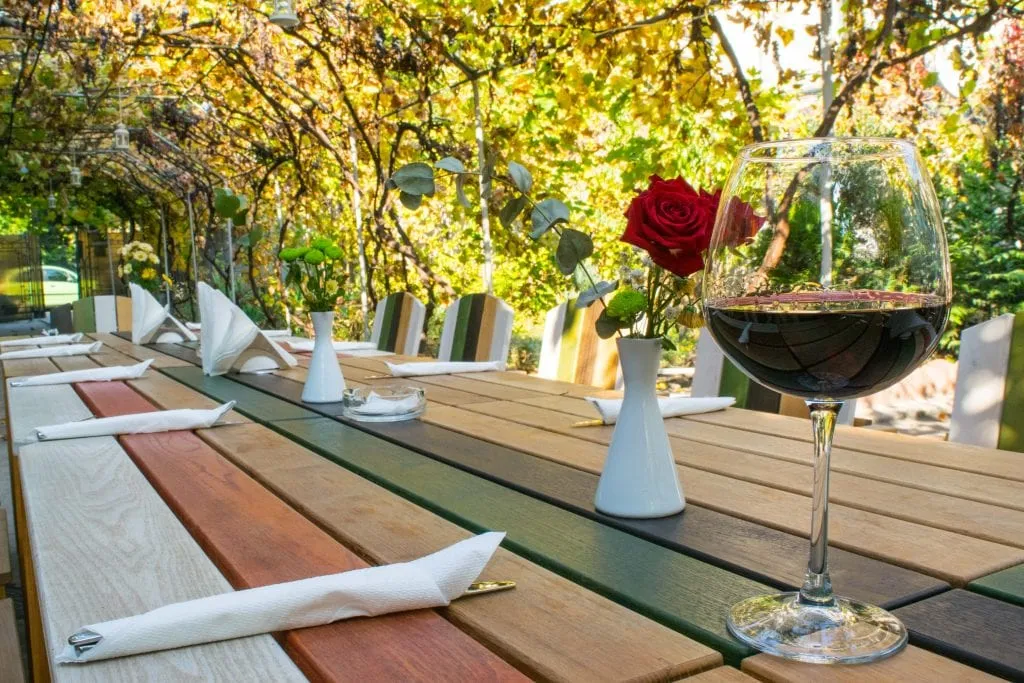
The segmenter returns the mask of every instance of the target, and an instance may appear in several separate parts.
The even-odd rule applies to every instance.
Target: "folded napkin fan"
[[[439,362],[386,363],[392,375],[396,377],[406,377],[494,371],[504,371],[507,365],[501,361],[473,362]]]
[[[718,411],[729,407],[735,403],[735,397],[717,397],[699,398],[677,395],[672,395],[667,397],[659,397],[658,401],[661,414],[664,418]],[[596,407],[604,424],[614,424],[618,417],[622,403],[622,399],[608,399],[592,397],[588,397],[584,399]]]
[[[190,430],[210,427],[235,406],[234,400],[213,409],[183,409],[156,411],[96,419],[87,419],[79,421],[40,427],[35,430],[38,441],[130,434],[152,433],[181,430]]]
[[[131,335],[133,344],[147,344],[153,342],[176,342],[185,340],[196,341],[195,334],[169,313],[169,307],[162,304],[148,291],[137,284],[130,282],[130,289],[132,305],[132,328]]]
[[[0,353],[0,360],[8,360],[38,358],[75,356],[98,353],[102,348],[102,341],[89,344],[69,344],[39,348],[10,351]]]
[[[49,335],[4,341],[0,342],[0,348],[4,348],[24,346],[46,346],[73,343],[77,343],[81,341],[84,335],[81,333],[68,334]]]
[[[240,372],[255,372],[295,366],[298,362],[272,338],[258,328],[244,312],[222,293],[202,282],[198,286],[199,305],[202,319],[200,352],[204,374],[218,376],[233,370]]]
[[[314,347],[315,340],[294,338],[292,339],[282,340],[278,342],[292,352],[312,352]],[[348,351],[376,349],[378,347],[372,342],[334,341],[333,344],[335,352],[344,352]]]
[[[90,369],[46,374],[18,378],[11,380],[10,384],[15,387],[66,384],[80,382],[94,382],[136,379],[142,376],[152,363],[152,359],[134,365],[124,366],[99,367]]]
[[[410,562],[362,569],[228,593],[164,606],[143,614],[87,626],[83,628],[102,637],[91,649],[79,652],[69,645],[56,657],[60,663],[81,663],[255,635],[322,625],[349,618],[444,606],[460,596],[481,573],[504,537],[505,533],[489,532],[467,539],[435,553]]]

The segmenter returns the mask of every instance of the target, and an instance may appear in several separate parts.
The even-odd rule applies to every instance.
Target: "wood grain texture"
[[[236,589],[255,587],[366,567],[366,563],[208,446],[191,431],[122,436],[121,442],[131,457]],[[288,632],[284,637],[285,646],[307,676],[320,680],[402,679],[407,680],[525,680],[520,673],[430,609],[363,619],[358,619]],[[96,414],[105,416],[153,410],[154,405],[122,383],[82,383],[75,387]]]
[[[516,577],[517,590],[480,599],[454,602],[446,611],[447,617],[537,680],[563,681],[665,680],[712,665],[721,659],[717,653],[501,548],[486,570],[484,578]],[[263,426],[249,425],[200,431],[201,437],[339,540],[373,562],[385,563],[405,561],[467,537],[469,532],[323,458]]]
[[[7,517],[7,513],[5,509],[0,506],[0,598],[5,597],[5,586],[10,583],[12,578],[11,559],[9,552],[9,534]]]
[[[689,683],[752,683],[757,680],[737,669],[732,667],[722,666],[685,679]]]
[[[35,428],[52,424],[81,420],[92,416],[92,412],[83,404],[71,385],[48,385],[27,387],[8,387],[8,397],[7,406],[10,431],[10,447],[16,451],[24,444],[35,441],[34,432]],[[51,372],[57,369],[51,366]]]
[[[144,612],[167,604],[230,591],[230,585],[185,530],[112,437],[34,444],[22,450],[21,459],[27,517],[48,651],[54,653],[62,647],[68,636],[84,625]],[[297,681],[305,679],[274,639],[266,635],[89,664],[85,666],[50,664],[54,681],[222,680],[243,681],[262,679]]]
[[[1024,550],[840,505],[832,505],[830,509],[830,541],[838,547],[900,565],[960,585],[986,574],[1024,561]],[[531,425],[480,414],[480,403],[466,408],[433,407],[420,419],[497,444],[513,444],[517,449],[589,472],[600,473],[606,450],[604,445],[549,430],[556,416],[544,410]],[[687,499],[709,508],[801,535],[808,534],[810,501],[808,497],[682,465],[680,472]],[[586,428],[590,433],[607,428]]]
[[[10,378],[57,372],[57,365],[56,367],[50,358],[35,358],[31,359],[20,359],[2,361],[4,377]]]
[[[968,586],[970,590],[1019,605],[1024,607],[1024,563],[989,575],[972,582]]]
[[[908,646],[905,650],[890,658],[868,664],[824,666],[797,662],[765,654],[754,656],[743,661],[742,670],[761,680],[771,683],[891,683],[929,682],[956,683],[994,683],[1000,679],[942,656],[914,646]]]
[[[113,350],[138,361],[154,359],[154,367],[170,367],[187,365],[187,362],[147,348],[142,346],[138,346],[116,334],[106,333],[93,333],[88,336],[102,342]]]
[[[596,512],[593,506],[597,475],[415,420],[401,423],[347,423],[360,429],[452,465],[613,526],[782,589],[795,590],[805,571],[807,539],[690,504],[685,515],[655,520],[633,520],[609,517]],[[915,572],[832,547],[830,559],[833,584],[844,594],[887,607],[899,606],[948,588],[948,584]],[[301,385],[272,375],[250,375],[231,378],[289,401],[300,402]],[[323,415],[333,417],[342,414],[339,405],[321,404],[307,407]]]
[[[7,683],[21,683],[25,680],[18,633],[13,602],[9,599],[0,599],[0,681]]]
[[[906,625],[911,632],[911,640],[916,644],[995,675],[1015,680],[1024,680],[1024,634],[1024,607],[964,590],[953,590],[901,608],[894,612]]]

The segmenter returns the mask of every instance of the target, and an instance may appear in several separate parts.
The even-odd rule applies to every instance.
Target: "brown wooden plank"
[[[752,683],[758,680],[733,667],[723,666],[699,674],[685,679],[689,683]]]
[[[32,359],[20,359],[2,361],[4,377],[11,378],[56,372],[57,368],[50,358],[34,358]]]
[[[13,602],[9,599],[1,599],[0,604],[0,681],[7,683],[21,683],[25,680],[20,649],[18,631],[16,624]]]
[[[123,436],[120,443],[236,589],[260,586],[365,567],[366,563],[213,450],[190,431]],[[310,678],[341,680],[391,679],[416,680],[523,680],[520,673],[430,609],[362,620],[358,619],[285,633],[284,646]],[[104,416],[153,410],[155,406],[121,382],[77,384],[76,389],[97,415]]]
[[[717,653],[501,548],[489,566],[485,578],[516,577],[517,590],[480,600],[454,602],[446,611],[447,616],[532,677],[558,681],[664,680],[720,662]],[[326,460],[281,435],[257,425],[201,430],[200,436],[361,556],[382,563],[410,560],[433,547],[446,545],[468,536],[468,532],[426,510]]]
[[[840,505],[831,505],[830,510],[830,540],[833,545],[929,574],[958,585],[988,573],[1020,562],[1024,555],[1023,550]],[[555,416],[545,413],[541,428],[490,416],[462,408],[432,406],[421,419],[484,440],[505,445],[591,472],[600,472],[607,448],[602,445],[552,431],[547,428]],[[687,499],[709,508],[801,535],[808,535],[810,501],[808,497],[681,465],[680,473]],[[476,411],[482,403],[471,406]]]
[[[761,680],[774,683],[886,683],[930,682],[955,683],[993,682],[1001,680],[983,672],[942,656],[914,646],[908,646],[905,650],[890,658],[868,664],[826,666],[815,664],[807,664],[763,654],[745,659],[742,664],[742,670]]]
[[[67,357],[56,357],[50,360],[57,366],[56,371],[73,371],[90,369],[98,367],[100,364],[88,356],[71,356]]]
[[[5,586],[10,583],[12,579],[11,559],[9,551],[9,536],[7,516],[7,512],[4,508],[0,507],[0,598],[5,598]]]
[[[92,333],[88,336],[102,342],[113,350],[138,361],[154,359],[154,367],[177,367],[189,365],[188,362],[154,351],[142,346],[137,346],[115,334],[107,333]]]

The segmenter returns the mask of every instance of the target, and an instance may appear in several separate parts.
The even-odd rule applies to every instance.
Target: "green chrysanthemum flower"
[[[331,240],[327,238],[322,237],[313,240],[310,244],[311,248],[322,251],[326,251],[333,244]]]
[[[300,253],[298,249],[294,248],[286,248],[281,250],[279,256],[282,261],[287,262],[292,262],[299,258]]]
[[[607,306],[607,315],[618,320],[626,321],[630,321],[634,319],[646,309],[648,302],[646,295],[642,292],[631,289],[623,289],[616,293]]]
[[[317,265],[323,263],[325,259],[324,253],[320,249],[311,248],[304,254],[303,258],[306,264],[313,265]]]
[[[330,245],[324,248],[323,250],[327,258],[332,260],[336,260],[342,257],[343,251],[339,246],[334,244],[330,244]]]

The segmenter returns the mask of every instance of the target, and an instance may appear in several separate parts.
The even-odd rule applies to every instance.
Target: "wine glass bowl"
[[[814,481],[808,570],[800,592],[753,598],[734,606],[727,624],[738,639],[766,652],[810,662],[867,662],[893,653],[905,646],[907,635],[900,621],[882,609],[833,595],[827,565],[828,462],[835,420],[843,401],[877,392],[905,377],[934,351],[948,317],[951,288],[949,258],[937,200],[916,148],[908,141],[880,138],[825,138],[762,143],[744,148],[734,165],[722,194],[701,287],[707,329],[729,359],[754,380],[774,390],[807,400],[814,437]]]

